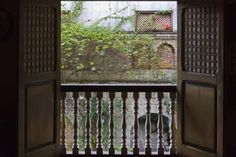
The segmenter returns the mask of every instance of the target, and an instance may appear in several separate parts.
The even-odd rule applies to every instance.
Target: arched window
[[[157,69],[175,69],[176,67],[176,60],[175,51],[173,46],[167,43],[163,43],[165,44],[161,44],[157,49]]]

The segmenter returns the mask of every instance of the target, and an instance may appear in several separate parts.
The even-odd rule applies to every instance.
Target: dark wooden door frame
[[[18,120],[18,157],[52,157],[59,156],[60,146],[60,69],[60,1],[56,0],[20,0],[20,7],[19,11],[20,15],[19,25],[20,29],[19,38],[19,98]]]
[[[223,1],[204,1],[194,0],[190,2],[183,0],[178,5],[178,56],[177,54],[178,60],[178,80],[177,84],[178,88],[178,108],[177,112],[178,122],[178,146],[180,153],[180,155],[184,155],[192,157],[196,157],[201,156],[206,157],[210,156],[221,157],[223,156],[223,93],[223,44],[221,41],[223,36],[223,23],[222,25],[223,17]],[[217,66],[217,70],[214,75],[204,74],[196,72],[198,71],[193,72],[187,71],[186,73],[186,63],[184,63],[184,38],[186,38],[183,33],[184,29],[184,22],[183,24],[184,17],[183,8],[189,8],[207,7],[211,8],[214,3],[217,9],[217,26],[218,24],[217,31],[218,32],[217,37],[218,41],[217,42],[218,51],[216,60],[218,61]],[[212,93],[214,98],[213,111],[209,108],[209,112],[213,112],[214,120],[213,128],[212,129],[214,133],[214,144],[213,149],[209,150],[202,147],[197,147],[196,145],[189,143],[185,141],[186,132],[184,132],[186,124],[184,117],[185,102],[188,98],[184,98],[186,93],[183,91],[191,89],[192,91],[196,86],[200,89],[212,89]],[[192,44],[195,39],[192,36],[192,40],[186,41]],[[193,133],[190,131],[189,135]],[[197,58],[194,60],[197,62]],[[203,114],[198,116],[204,116]],[[191,60],[190,63],[191,66]]]

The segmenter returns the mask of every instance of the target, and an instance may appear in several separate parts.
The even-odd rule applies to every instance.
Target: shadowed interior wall
[[[1,27],[0,34],[0,61],[1,81],[0,108],[1,106],[0,113],[0,157],[11,157],[16,156],[17,150],[17,126],[18,120],[17,122],[18,110],[18,51],[19,47],[18,42],[18,26],[19,28],[18,19],[18,14],[19,4],[18,0],[14,1],[14,2],[6,0],[0,0],[0,29]],[[4,37],[1,35],[5,34]]]

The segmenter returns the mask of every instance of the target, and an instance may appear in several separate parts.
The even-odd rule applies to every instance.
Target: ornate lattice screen
[[[54,9],[55,8],[40,6],[28,6],[26,11],[25,14],[25,37],[25,43],[24,52],[25,50],[24,59],[24,65],[25,73],[30,74],[41,72],[50,72],[55,70],[55,55],[56,47],[55,43],[56,37],[55,38],[56,21],[56,17],[55,19],[56,13]]]
[[[214,74],[217,72],[218,48],[218,35],[217,37],[218,31],[218,19],[216,9],[213,7],[201,7],[197,8],[185,8],[183,11],[183,36],[184,34],[183,41],[183,47],[184,71],[188,72],[197,73],[210,74]]]
[[[164,31],[171,31],[173,30],[172,17],[172,11],[136,11],[136,31],[141,32],[147,32]]]

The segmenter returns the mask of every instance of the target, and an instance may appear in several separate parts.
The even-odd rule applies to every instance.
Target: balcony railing
[[[63,153],[67,155],[71,154],[74,156],[88,156],[92,155],[96,156],[141,156],[145,155],[150,156],[168,156],[176,154],[176,133],[177,129],[176,124],[176,114],[175,110],[176,106],[176,85],[170,85],[148,84],[143,85],[137,84],[73,84],[63,84],[61,88],[62,92],[61,103],[62,101],[61,141]],[[105,149],[106,137],[108,137],[108,144]],[[107,127],[108,131],[104,133],[105,127]],[[69,121],[71,125],[69,130]],[[104,125],[106,120],[107,126]],[[96,111],[94,114],[94,106]],[[104,112],[106,108],[108,112]]]

